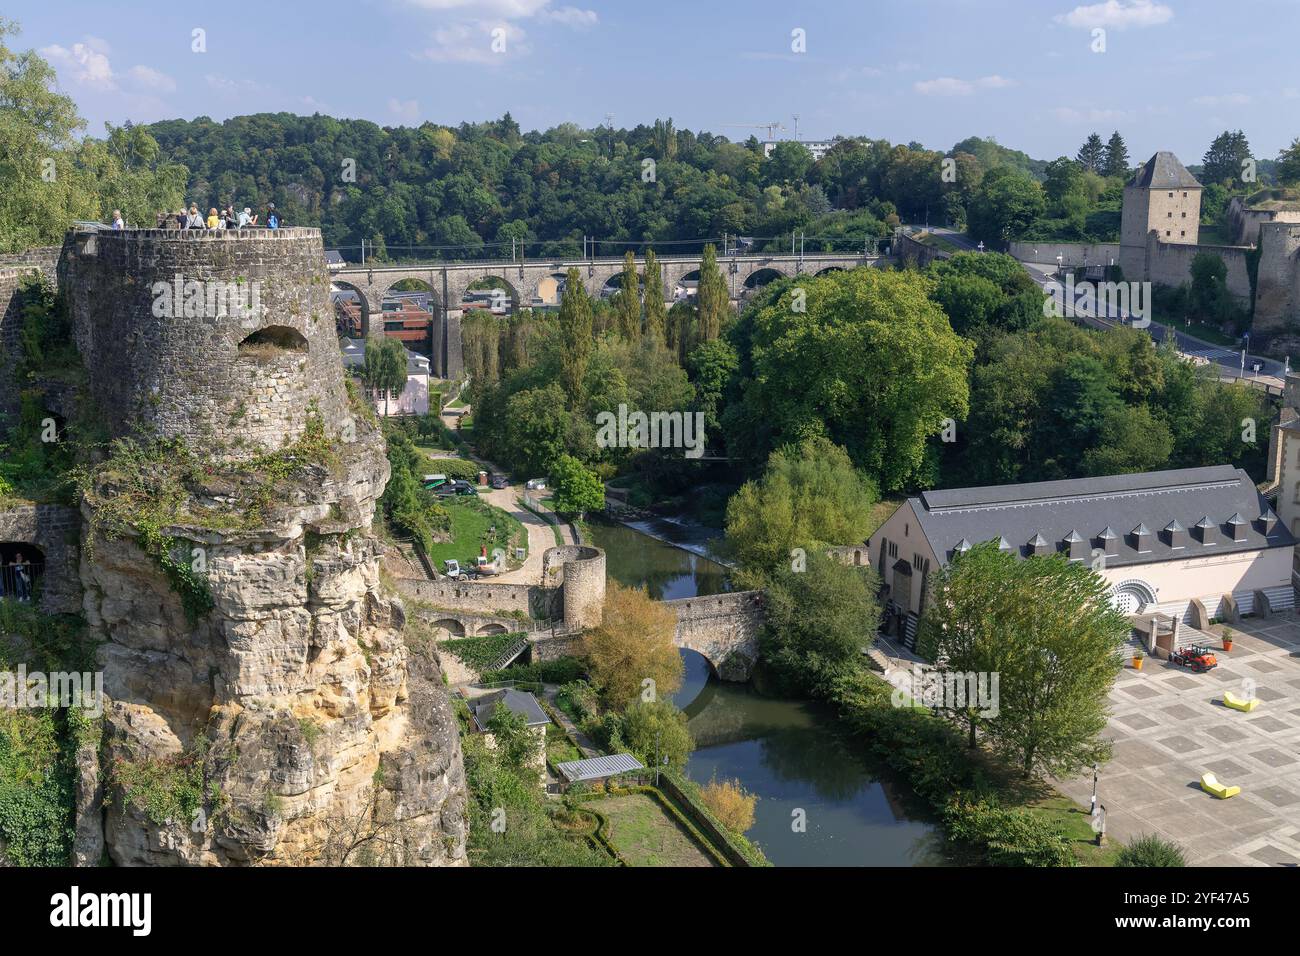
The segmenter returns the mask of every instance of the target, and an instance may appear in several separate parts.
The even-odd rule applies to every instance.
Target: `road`
[[[1242,378],[1242,350],[1233,350],[1197,338],[1184,332],[1153,322],[1145,328],[1156,343],[1162,343],[1168,334],[1172,333],[1178,351],[1186,356],[1218,365],[1224,377]],[[1286,363],[1262,356],[1247,353],[1244,365],[1246,379],[1257,379],[1272,387],[1282,388],[1287,370]],[[1021,262],[1027,273],[1041,288],[1054,281],[1055,264]],[[930,232],[965,250],[976,251],[977,245],[968,235],[946,228],[931,228]],[[1122,323],[1117,309],[1108,308],[1102,315],[1098,315],[1096,309],[1076,306],[1079,316],[1096,319],[1100,323],[1110,327]],[[1253,371],[1258,363],[1258,372]]]

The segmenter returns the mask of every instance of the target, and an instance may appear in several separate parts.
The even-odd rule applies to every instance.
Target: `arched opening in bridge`
[[[481,636],[492,635],[498,635],[507,633],[507,629],[503,624],[497,623],[487,623],[482,625],[477,629],[476,634]]]
[[[270,361],[289,353],[305,354],[308,350],[308,341],[302,333],[290,327],[279,325],[273,325],[257,330],[244,338],[238,345],[238,351],[241,358],[250,358],[263,361]]]
[[[846,270],[839,266],[831,266],[818,271],[815,275],[819,276],[826,275],[833,272],[842,272]]]
[[[785,277],[783,273],[773,268],[761,268],[749,275],[743,283],[745,290],[750,291],[760,289],[769,283]]]
[[[396,282],[386,290],[381,301],[382,331],[385,336],[398,339],[406,348],[432,359],[434,352],[434,318],[441,315],[441,299],[429,283],[419,278],[406,278]]]
[[[512,284],[498,276],[484,276],[470,283],[462,297],[460,305],[463,317],[473,310],[485,310],[495,315],[502,316],[510,315],[516,312],[521,304],[518,292]]]
[[[607,299],[622,291],[623,285],[623,275],[621,271],[615,273],[606,280],[600,292],[601,299]],[[643,301],[645,290],[645,280],[644,275],[638,272],[637,276],[638,282],[638,295]]]
[[[355,286],[347,282],[332,278],[331,283],[330,299],[335,311],[337,333],[341,337],[364,339],[369,332],[370,309],[365,295]]]
[[[0,545],[0,598],[15,600],[24,603],[30,603],[36,600],[39,584],[45,569],[45,557],[42,550],[30,542],[14,541],[2,541]]]
[[[543,306],[558,306],[563,292],[566,279],[566,273],[557,272],[541,278],[538,283],[535,298],[535,304]]]
[[[439,619],[429,624],[436,642],[453,638],[464,637],[466,633],[464,625],[460,621],[453,619]]]
[[[681,686],[672,696],[671,701],[676,707],[684,710],[696,701],[705,690],[711,679],[716,681],[718,677],[714,664],[706,657],[693,649],[679,647],[679,654],[683,663],[683,678]]]
[[[698,289],[700,270],[697,269],[686,273],[678,280],[673,291],[673,302],[688,302],[693,303]]]

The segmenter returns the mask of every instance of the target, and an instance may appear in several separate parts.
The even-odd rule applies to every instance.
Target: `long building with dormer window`
[[[1024,559],[1056,554],[1093,565],[1112,585],[1115,604],[1129,614],[1163,613],[1200,626],[1212,618],[1294,607],[1292,556],[1296,541],[1244,470],[1228,465],[1035,483],[928,491],[908,499],[867,542],[868,556],[881,578],[890,630],[911,647],[928,595],[928,577],[959,554],[987,540]]]

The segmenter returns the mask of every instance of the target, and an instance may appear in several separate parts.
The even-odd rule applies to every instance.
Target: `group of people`
[[[262,220],[247,206],[237,212],[234,204],[219,210],[213,206],[204,217],[196,203],[191,203],[188,208],[172,213],[158,213],[157,229],[207,229],[212,230],[254,228],[261,227],[276,229],[284,227],[283,218],[274,203],[270,203]],[[120,213],[115,210],[113,228],[119,230]]]

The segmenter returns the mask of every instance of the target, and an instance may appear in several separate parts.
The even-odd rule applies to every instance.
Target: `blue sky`
[[[392,125],[490,120],[508,110],[526,130],[568,122],[630,126],[671,115],[678,128],[707,129],[738,139],[766,132],[724,125],[780,121],[790,138],[798,113],[800,138],[868,135],[944,149],[968,135],[988,135],[1041,159],[1073,153],[1088,131],[1122,131],[1135,161],[1165,147],[1196,163],[1218,130],[1241,127],[1259,157],[1271,158],[1300,132],[1300,75],[1294,71],[1291,39],[1300,34],[1300,4],[1292,0],[862,0],[373,0],[134,2],[9,0],[4,14],[22,24],[18,48],[36,47],[58,68],[61,86],[75,97],[94,134],[108,121],[229,116],[264,111],[320,112]],[[1105,52],[1094,52],[1094,29],[1105,29]],[[206,52],[195,52],[194,30],[202,30]],[[794,52],[794,31],[803,31],[805,51]]]

